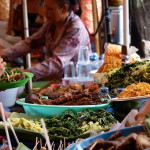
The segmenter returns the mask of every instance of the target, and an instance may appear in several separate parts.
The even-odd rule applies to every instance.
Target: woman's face
[[[51,22],[56,23],[61,20],[62,20],[63,17],[65,12],[64,9],[65,8],[60,8],[56,2],[55,0],[45,0],[46,15],[47,20]]]

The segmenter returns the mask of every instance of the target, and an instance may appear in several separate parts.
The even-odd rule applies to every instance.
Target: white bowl
[[[18,88],[19,90],[18,86],[17,88],[8,89],[3,91],[0,91],[0,102],[2,102],[3,106],[6,107],[11,107],[15,105],[16,100],[18,92]]]
[[[105,73],[97,73],[98,70],[93,70],[91,71],[90,72],[90,73],[93,77],[95,79],[104,77]]]

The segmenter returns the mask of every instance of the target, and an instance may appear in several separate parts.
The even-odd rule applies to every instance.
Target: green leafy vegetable
[[[110,91],[112,95],[116,95],[116,92],[117,88],[124,88],[134,83],[145,82],[150,83],[150,61],[147,60],[145,61],[138,62],[126,64],[121,68],[118,68],[114,70],[112,70],[107,74],[108,82],[104,85],[108,87],[109,87]]]
[[[50,135],[60,136],[65,137],[73,137],[78,136],[87,132],[90,130],[102,130],[109,129],[113,124],[117,123],[117,120],[110,114],[106,111],[102,109],[101,109],[97,112],[95,112],[89,109],[86,109],[82,111],[77,113],[77,114],[75,113],[71,110],[66,111],[63,116],[56,115],[50,118],[45,120]]]

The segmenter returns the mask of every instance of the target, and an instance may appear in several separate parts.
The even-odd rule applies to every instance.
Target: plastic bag
[[[111,69],[113,69],[118,68],[122,66],[122,57],[121,59],[122,55],[122,47],[123,46],[114,44],[106,43],[104,47],[105,47],[104,62],[102,66],[98,69],[97,73],[102,73],[107,72]]]
[[[138,50],[136,47],[132,46],[131,46],[128,52],[129,59],[128,57],[127,63],[133,63],[137,61],[141,61],[141,60],[140,56],[136,53]]]

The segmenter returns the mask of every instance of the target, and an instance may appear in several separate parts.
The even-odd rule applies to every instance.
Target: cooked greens
[[[86,109],[82,111],[77,113],[77,114],[75,113],[71,110],[66,111],[62,116],[56,115],[50,118],[45,120],[50,135],[60,136],[65,137],[73,137],[81,135],[90,130],[108,130],[113,124],[117,123],[117,120],[110,114],[106,111],[102,109],[101,109],[97,112],[87,109]]]
[[[108,80],[108,82],[104,85],[108,87],[109,87],[111,94],[115,95],[116,93],[116,89],[119,88],[124,88],[134,83],[145,82],[150,83],[150,61],[147,60],[145,61],[138,62],[126,64],[121,68],[118,68],[111,71],[107,74]]]
[[[105,110],[104,109],[100,109],[96,112],[92,110],[88,109],[86,109],[80,112],[76,113],[75,114],[72,110],[68,110],[62,115],[56,115],[52,117],[48,118],[44,118],[47,128],[49,136],[51,137],[55,137],[61,139],[65,138],[68,139],[72,139],[78,137],[85,137],[82,135],[89,135],[89,133],[88,133],[90,130],[99,131],[109,130],[113,124],[117,123],[117,120],[109,113]],[[33,131],[37,133],[37,132],[42,133],[43,131],[41,128],[40,118],[42,118],[39,116],[35,117],[37,116],[28,115],[20,114],[20,117],[15,117],[17,116],[11,117],[12,125],[20,129],[24,129]]]

